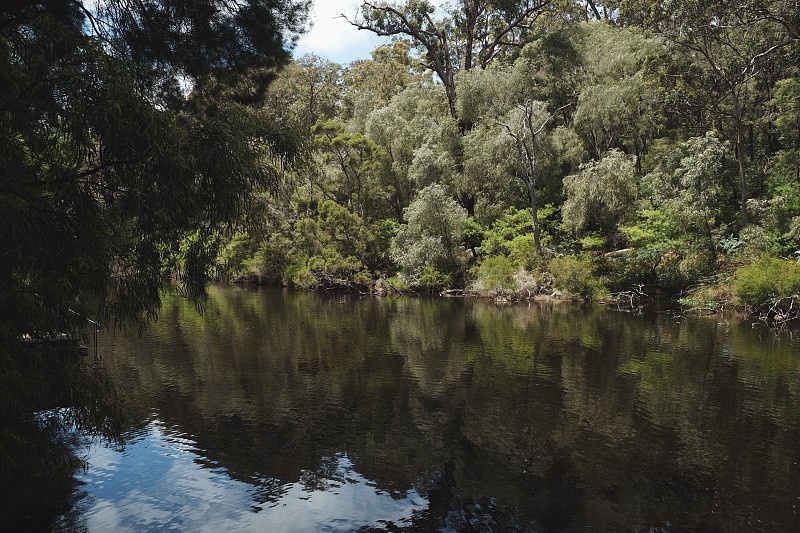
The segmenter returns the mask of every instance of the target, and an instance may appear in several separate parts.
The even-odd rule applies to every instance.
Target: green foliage
[[[500,255],[486,258],[480,265],[477,272],[477,281],[480,286],[487,290],[497,287],[504,289],[513,289],[515,285],[514,276],[517,270],[514,262],[508,256]]]
[[[289,126],[299,135],[308,135],[312,126],[316,123],[335,118],[341,97],[341,66],[314,55],[304,55],[291,63],[278,73],[274,81],[270,84],[267,94],[267,111],[275,114],[277,120]]]
[[[797,149],[800,142],[800,78],[796,77],[792,77],[776,81],[774,97],[771,103],[776,109],[775,125],[780,135],[780,139],[785,149]]]
[[[455,76],[458,71],[469,71],[477,67],[485,69],[500,58],[509,56],[523,36],[545,9],[546,4],[534,3],[476,1],[471,4],[446,4],[440,7],[428,1],[408,0],[398,3],[365,3],[361,11],[363,18],[352,23],[361,29],[365,29],[380,35],[396,35],[408,37],[419,50],[419,59],[425,68],[436,74],[444,87],[452,119],[459,119],[462,125],[467,122],[457,113]],[[459,42],[473,43],[459,51],[453,44]],[[436,17],[442,12],[446,15],[441,18]]]
[[[390,246],[401,225],[394,219],[383,219],[372,227],[373,239],[370,241],[371,245],[368,250],[368,257],[367,264],[373,272],[385,275],[388,272],[393,272],[396,268],[392,262],[389,253]]]
[[[288,271],[292,285],[295,287],[306,290],[318,288],[317,287],[321,284],[317,276],[308,265],[296,265]]]
[[[300,268],[292,267],[292,272],[285,277],[301,288],[309,288],[320,283],[330,285],[345,284],[352,281],[353,276],[367,269],[369,251],[373,246],[373,237],[360,217],[352,213],[345,207],[331,200],[327,200],[320,205],[318,214],[314,217],[303,217],[296,222],[293,233],[293,241],[297,256],[306,258]]]
[[[569,103],[574,96],[575,88],[583,66],[583,59],[578,49],[579,39],[576,33],[580,33],[580,27],[568,26],[555,31],[547,32],[535,40],[525,45],[520,52],[521,61],[515,62],[515,69],[524,70],[528,81],[526,89],[532,91],[531,99],[550,102],[552,108],[557,108]]]
[[[273,233],[256,256],[252,264],[251,271],[254,266],[259,275],[261,281],[273,286],[287,285],[287,280],[292,278],[286,276],[287,267],[289,268],[291,257],[290,253],[291,247],[290,241],[281,233]]]
[[[410,54],[410,47],[408,41],[398,40],[387,44],[379,46],[371,52],[371,59],[354,61],[344,73],[344,81],[348,90],[345,99],[346,108],[356,124],[362,124],[369,112],[386,106],[392,98],[415,80],[420,78],[419,74],[414,73],[415,63]]]
[[[308,269],[306,265],[308,259],[307,255],[301,253],[296,256],[284,268],[282,274],[282,281],[284,285],[305,288],[315,287],[317,283],[317,279]]]
[[[463,241],[466,248],[472,252],[474,258],[477,254],[478,248],[480,247],[485,237],[486,232],[486,228],[479,222],[475,218],[470,216],[466,219],[464,227]]]
[[[519,58],[513,65],[497,65],[484,70],[474,69],[460,73],[458,77],[458,101],[459,117],[473,125],[464,136],[464,169],[458,185],[460,193],[469,193],[475,196],[475,214],[484,220],[494,218],[509,204],[521,204],[524,200],[535,210],[532,200],[537,199],[536,205],[556,200],[560,194],[562,177],[577,166],[583,153],[580,141],[571,128],[561,123],[564,117],[561,112],[555,113],[548,103],[535,98],[540,92],[531,82],[535,68],[527,58]],[[566,101],[559,106],[565,114],[570,102]]]
[[[516,265],[527,270],[532,270],[539,265],[540,259],[535,246],[535,239],[532,233],[515,236],[506,246],[508,251],[508,255],[512,262]],[[545,246],[549,243],[549,238],[542,241]]]
[[[800,294],[800,262],[766,256],[764,256],[756,262],[738,269],[733,276],[733,292],[740,303],[759,308],[768,307],[775,302],[780,299]]]
[[[579,172],[564,178],[564,186],[567,198],[562,207],[562,215],[565,227],[580,235],[588,231],[601,231],[608,235],[631,211],[637,198],[637,184],[634,158],[616,150],[611,150],[601,160],[582,165]]]
[[[665,210],[655,209],[644,209],[636,212],[636,219],[632,224],[619,226],[619,231],[623,233],[631,246],[651,251],[662,251],[671,250],[681,246],[680,242],[672,237],[679,233],[674,224],[676,218]]]
[[[377,206],[372,205],[377,196],[373,192],[378,180],[377,173],[380,167],[379,161],[383,151],[363,134],[350,132],[342,124],[329,120],[317,122],[312,128],[317,149],[323,155],[321,169],[326,178],[320,185],[327,191],[327,196],[332,197],[339,203],[344,205],[364,219],[378,211]]]
[[[400,227],[391,245],[390,255],[400,266],[402,275],[413,284],[426,284],[440,274],[453,280],[460,276],[464,262],[463,251],[461,241],[467,216],[465,210],[448,197],[441,186],[435,184],[422,189],[405,212],[406,223]]]
[[[418,279],[413,285],[433,289],[445,288],[453,285],[453,274],[442,272],[432,265],[428,264],[423,267]]]
[[[675,293],[682,291],[711,274],[714,267],[714,257],[705,245],[697,245],[687,238],[685,227],[680,225],[678,218],[667,209],[643,209],[637,212],[635,221],[629,225],[620,226],[619,230],[626,238],[627,242],[633,249],[621,255],[607,259],[607,267],[611,285],[617,290],[629,290],[631,286],[641,283],[655,286],[663,290]],[[721,248],[723,241],[718,241]]]
[[[606,242],[606,239],[602,236],[595,233],[584,235],[580,240],[580,244],[582,249],[588,251],[597,251],[602,249]]]
[[[253,195],[274,185],[279,168],[296,154],[297,147],[259,106],[275,69],[290,59],[286,39],[303,26],[306,2],[262,0],[232,4],[215,0],[183,1],[129,2],[111,0],[103,2],[4,2],[0,8],[0,202],[0,318],[0,371],[3,375],[0,399],[0,471],[6,473],[20,453],[34,462],[43,460],[34,442],[52,442],[63,437],[55,411],[44,411],[36,421],[34,411],[63,406],[67,428],[72,421],[89,433],[112,435],[117,414],[104,408],[115,402],[110,385],[83,365],[62,362],[63,352],[42,359],[30,353],[24,336],[80,335],[89,318],[110,326],[130,318],[142,325],[155,317],[161,305],[159,289],[167,283],[167,273],[180,271],[186,294],[199,298],[215,263],[222,241],[251,212]],[[12,479],[26,476],[16,469]]]
[[[548,265],[548,269],[554,280],[555,287],[569,295],[592,299],[598,297],[605,293],[605,289],[601,280],[594,276],[591,258],[584,256],[560,256],[551,260]]]
[[[534,251],[532,230],[532,221],[529,210],[520,210],[515,207],[511,206],[492,224],[491,228],[485,231],[481,249],[483,255],[492,256],[500,254],[510,255],[517,265],[527,267],[533,259],[532,255]],[[556,215],[556,209],[549,204],[538,209],[538,220],[542,231],[541,238],[543,247],[551,244],[552,238],[547,228],[554,227],[553,219]]]
[[[463,137],[464,148],[463,171],[458,177],[457,190],[470,191],[476,197],[475,214],[481,221],[490,221],[499,216],[508,205],[513,205],[525,197],[517,180],[512,179],[518,166],[518,153],[512,138],[493,124],[479,123]]]
[[[382,148],[381,166],[377,175],[378,183],[374,192],[379,193],[387,211],[383,216],[393,216],[398,220],[402,219],[404,208],[408,206],[416,191],[436,180],[438,171],[445,171],[442,185],[451,186],[446,180],[452,178],[454,154],[460,151],[460,140],[456,123],[449,115],[446,97],[440,87],[427,84],[412,84],[393,97],[387,106],[372,111],[368,116],[364,128],[368,138]]]
[[[715,252],[715,240],[714,231],[730,213],[731,196],[724,193],[726,186],[730,181],[727,147],[712,131],[702,137],[694,137],[682,143],[658,163],[655,169],[644,177],[644,187],[654,205],[664,210],[670,220],[672,227],[680,229],[684,236],[695,242],[701,243],[712,256]]]
[[[519,67],[505,65],[494,65],[487,69],[475,69],[459,72],[457,78],[459,88],[457,106],[459,116],[464,120],[476,123],[482,120],[489,120],[496,119],[513,109],[519,101],[524,101],[533,88],[528,82],[530,76]],[[523,62],[518,63],[521,67]]]
[[[646,65],[649,59],[662,53],[665,47],[663,40],[632,28],[628,28],[602,23],[581,25],[577,44],[586,73],[586,83],[581,89],[573,117],[575,130],[585,141],[593,157],[598,159],[609,150],[618,149],[640,156],[648,137],[655,131],[662,118],[663,109],[659,109],[659,100],[653,86],[645,76]]]
[[[506,255],[510,252],[509,243],[517,237],[532,233],[532,221],[529,212],[525,210],[519,210],[512,206],[502,216],[493,223],[490,229],[485,232],[485,236],[482,245],[482,253],[491,256],[502,254]]]

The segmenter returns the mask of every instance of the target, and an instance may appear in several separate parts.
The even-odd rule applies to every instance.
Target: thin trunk
[[[464,9],[466,16],[467,22],[464,63],[464,70],[470,70],[473,65],[473,52],[475,33],[475,27],[477,20],[478,5],[472,5],[468,2],[464,2]]]
[[[735,144],[740,182],[740,192],[742,228],[746,227],[749,222],[747,207],[748,196],[746,174],[744,147],[744,126],[742,118],[742,111],[738,96],[733,90],[732,93],[732,101],[734,109],[734,116],[736,128],[736,139]]]
[[[587,3],[588,6],[591,10],[598,21],[603,19],[603,18],[600,13],[596,6],[594,1],[590,0],[588,0]]]
[[[537,131],[533,127],[530,108],[526,104],[526,124],[531,134],[531,141],[530,148],[524,145],[524,138],[522,139],[524,149],[528,163],[528,169],[529,175],[526,181],[531,207],[532,220],[534,233],[534,242],[537,254],[541,256],[540,232],[538,222],[538,207],[536,197],[536,165],[537,161],[536,150],[536,137],[541,129]]]
[[[531,207],[532,219],[534,234],[534,242],[537,253],[541,256],[540,232],[538,222],[538,208],[535,190],[535,185],[532,179],[526,180],[529,197]]]

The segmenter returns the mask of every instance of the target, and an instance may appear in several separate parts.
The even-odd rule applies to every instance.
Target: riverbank
[[[769,288],[763,289],[768,295],[762,305],[754,305],[743,301],[736,295],[733,276],[721,276],[716,280],[695,286],[683,292],[673,292],[639,283],[627,290],[613,291],[607,290],[600,279],[589,277],[577,280],[573,275],[568,286],[573,291],[591,287],[591,291],[582,290],[583,295],[570,292],[563,287],[556,286],[556,277],[548,273],[540,274],[538,278],[523,272],[516,275],[517,287],[511,288],[498,284],[488,289],[480,283],[473,283],[470,288],[453,288],[437,286],[413,286],[394,278],[380,277],[370,284],[356,283],[348,279],[329,276],[321,277],[316,284],[304,287],[289,286],[294,289],[304,291],[340,291],[381,297],[392,296],[459,298],[472,298],[489,300],[497,304],[512,304],[516,302],[593,302],[605,305],[614,305],[624,310],[635,311],[657,304],[673,306],[682,316],[709,316],[713,315],[749,319],[771,328],[793,327],[800,323],[800,306],[797,295],[778,297]],[[224,283],[243,286],[276,286],[255,275],[237,277]],[[527,277],[527,284],[518,282]],[[760,267],[753,265],[760,272]]]

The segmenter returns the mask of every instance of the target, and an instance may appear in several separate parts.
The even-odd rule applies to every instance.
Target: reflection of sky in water
[[[262,495],[266,487],[258,487],[230,478],[223,468],[212,469],[201,466],[205,460],[193,441],[171,434],[159,421],[150,423],[140,436],[130,440],[122,452],[96,443],[89,450],[89,470],[81,476],[86,494],[82,503],[84,525],[91,531],[264,531],[319,532],[352,531],[364,526],[380,526],[386,522],[407,523],[414,510],[424,509],[428,502],[414,490],[410,489],[405,499],[395,499],[353,470],[353,465],[345,453],[335,457],[336,471],[312,489],[301,483],[278,484],[273,480],[264,480],[271,495],[267,503],[260,504],[253,498]]]

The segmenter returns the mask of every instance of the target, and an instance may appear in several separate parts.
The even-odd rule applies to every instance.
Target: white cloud
[[[315,0],[310,16],[313,23],[311,31],[301,36],[294,52],[295,57],[299,57],[305,54],[312,53],[329,60],[342,64],[346,64],[358,59],[369,58],[372,50],[388,39],[380,38],[365,30],[359,30],[339,16],[344,13],[349,19],[353,18],[362,2],[358,0]]]

